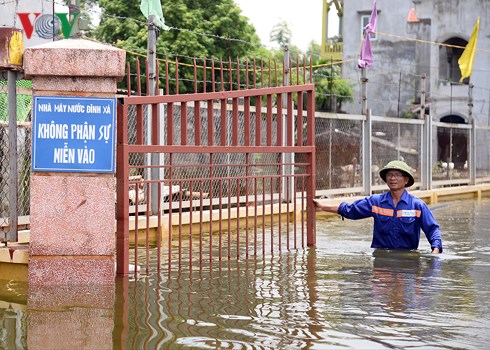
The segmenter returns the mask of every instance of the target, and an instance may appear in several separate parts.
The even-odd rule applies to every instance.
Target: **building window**
[[[462,54],[467,43],[467,41],[458,37],[454,37],[449,39],[444,42],[447,46],[439,46],[439,74],[441,80],[445,80],[449,82],[459,82],[461,76],[461,72],[459,66],[458,61]],[[464,79],[463,83],[468,84],[468,79]]]
[[[464,129],[458,129],[439,127],[437,131],[438,148],[437,155],[439,161],[445,162],[448,170],[452,168],[461,170],[466,169],[468,157],[468,132]],[[465,120],[462,117],[454,115],[447,115],[439,120],[444,123],[462,124],[466,124]]]
[[[364,37],[364,29],[368,24],[370,20],[370,14],[368,15],[362,15],[361,18],[361,37]],[[376,40],[377,38],[377,37],[376,33],[372,33],[371,36],[371,40]]]

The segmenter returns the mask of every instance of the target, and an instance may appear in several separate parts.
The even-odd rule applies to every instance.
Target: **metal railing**
[[[385,189],[378,175],[379,169],[391,159],[403,159],[413,168],[416,182],[413,188],[428,189],[490,182],[490,152],[488,146],[490,139],[490,126],[486,125],[435,122],[427,115],[422,119],[392,118],[377,116],[350,115],[315,112],[316,174],[316,195],[329,197],[367,194]],[[18,203],[17,216],[29,216],[29,196],[31,141],[30,111],[31,107],[31,86],[29,81],[17,81],[17,184],[16,194]],[[9,192],[16,187],[11,186],[9,149],[8,96],[6,74],[2,73],[0,84],[0,139],[0,238],[6,239],[9,231],[9,217],[11,213],[10,199],[15,197]],[[209,168],[189,165],[210,162],[201,156],[175,154],[173,158],[174,164],[188,165],[174,168],[179,176],[187,190],[189,186],[185,179],[190,174],[196,178],[208,178]],[[136,134],[137,118],[147,122],[149,104],[140,107],[128,106],[128,141],[133,144],[138,136],[147,142],[150,129],[147,125]],[[226,178],[240,167],[229,164],[243,164],[243,156],[232,153],[213,156],[217,165],[213,170],[216,176]],[[143,153],[130,153],[130,175],[149,180],[140,165],[144,164],[147,158]],[[244,144],[244,100],[237,98],[238,128],[237,143]],[[261,67],[265,75],[255,79],[257,87],[266,87],[275,82],[267,67]],[[271,138],[277,139],[277,101],[273,99]],[[272,176],[275,167],[265,166],[255,170],[265,177]],[[253,161],[266,163],[275,157],[271,155],[256,155]],[[195,105],[186,104],[188,120],[193,121]],[[222,105],[213,104],[214,118],[218,118]],[[247,109],[253,121],[256,114],[255,106],[251,105]],[[180,142],[182,130],[175,130],[174,137],[176,142]],[[293,110],[294,129],[298,129],[297,111]],[[173,114],[179,117],[181,105],[175,104]],[[192,139],[195,135],[195,130],[188,127],[187,136]],[[227,123],[226,137],[231,138],[231,123]],[[145,207],[146,199],[140,196],[140,211]],[[231,119],[233,104],[225,104]],[[295,160],[300,163],[304,161],[304,156],[298,153]],[[130,210],[134,213],[134,199]],[[223,188],[227,189],[228,183],[222,183]],[[207,104],[200,114],[208,110]],[[168,162],[168,158],[163,157],[161,161]],[[245,199],[240,195],[240,202]],[[245,83],[242,79],[242,90]],[[169,135],[162,134],[164,139]],[[167,113],[164,106],[162,112]],[[136,192],[130,192],[131,197]]]
[[[490,127],[468,124],[433,122],[431,116],[425,115],[425,120],[372,116],[368,110],[368,115],[346,115],[326,113],[316,113],[317,130],[316,135],[317,196],[331,197],[349,195],[367,195],[386,188],[379,176],[379,170],[390,161],[395,159],[404,160],[413,170],[415,181],[413,189],[429,190],[442,187],[484,183],[490,182],[490,151],[487,146],[490,139]],[[472,153],[476,153],[472,162]]]

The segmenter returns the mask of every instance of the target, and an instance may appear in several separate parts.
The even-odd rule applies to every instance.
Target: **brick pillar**
[[[37,286],[100,284],[114,285],[115,271],[114,263],[115,253],[115,185],[114,174],[70,171],[66,172],[55,172],[33,171],[31,175],[30,198],[30,258],[28,270],[29,287]],[[115,98],[116,83],[123,78],[125,65],[125,51],[108,46],[81,39],[68,39],[40,45],[26,49],[24,57],[25,78],[32,79],[33,87],[33,96],[58,96]]]

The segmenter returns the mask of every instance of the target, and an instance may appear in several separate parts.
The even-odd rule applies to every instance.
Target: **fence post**
[[[422,143],[421,146],[420,173],[421,175],[421,189],[428,190],[428,173],[430,169],[429,164],[427,160],[428,158],[428,143],[431,141],[427,137],[426,127],[427,129],[427,123],[424,123],[422,127],[421,136]],[[420,83],[420,87],[421,91],[420,96],[420,120],[425,120],[425,109],[426,89],[425,91],[426,83],[426,75],[425,73],[421,76]]]
[[[116,230],[116,255],[117,259],[116,272],[119,276],[127,276],[129,273],[129,187],[129,179],[128,154],[127,150],[128,146],[128,133],[127,129],[128,121],[128,106],[118,102],[117,105],[117,124],[121,127],[117,127],[117,131],[116,176]]]
[[[476,125],[475,120],[472,114],[473,102],[473,89],[474,85],[469,83],[468,92],[468,114],[469,124],[471,125],[469,141],[469,162],[468,160],[469,170],[470,184],[475,186],[476,182]]]
[[[8,88],[9,128],[8,126],[9,134],[9,196],[9,205],[10,209],[9,214],[9,230],[7,238],[7,242],[18,242],[18,177],[17,156],[18,158],[17,149],[17,105],[16,80],[17,72],[9,69],[8,74]]]
[[[432,190],[432,157],[433,153],[432,140],[432,134],[433,130],[432,121],[432,117],[430,113],[425,116],[425,123],[424,125],[426,129],[425,135],[426,151],[426,155],[425,159],[426,165],[427,186],[427,190]]]
[[[307,211],[307,246],[311,247],[316,245],[316,222],[315,205],[313,201],[316,191],[316,153],[314,148],[315,142],[315,92],[314,89],[312,91],[308,91],[307,96],[307,145],[314,147],[307,155],[307,172],[308,174],[306,187],[307,197],[306,207]]]
[[[371,195],[372,191],[372,174],[371,170],[372,162],[372,154],[371,156],[372,148],[372,131],[371,110],[367,108],[366,112],[365,119],[363,123],[363,134],[362,148],[363,152],[362,157],[362,171],[364,194],[367,195]]]
[[[361,114],[363,115],[367,115],[367,84],[368,80],[366,76],[366,68],[361,68]]]
[[[282,200],[289,203],[293,197],[294,188],[294,184],[291,177],[294,173],[294,166],[293,168],[294,157],[294,153],[282,153],[282,164],[283,162],[281,178],[282,187]],[[289,86],[290,56],[290,52],[287,44],[284,48],[284,77],[283,86]],[[282,123],[283,127],[282,141],[282,145],[286,147],[288,138],[287,118],[288,112],[279,117],[281,117],[283,121]],[[282,93],[282,104],[287,107],[287,93]],[[288,132],[292,133],[294,139],[294,128]],[[298,126],[298,130],[301,130],[301,126]],[[294,114],[293,119],[294,121]]]

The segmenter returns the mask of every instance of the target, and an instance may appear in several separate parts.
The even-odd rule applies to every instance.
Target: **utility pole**
[[[147,88],[147,92],[148,96],[155,96],[156,82],[156,45],[158,34],[158,30],[155,24],[155,15],[148,15],[148,40],[147,45],[148,71],[149,85]],[[148,117],[147,130],[148,140],[150,144],[157,145],[159,142],[160,127],[158,127],[158,114],[153,115],[153,111],[152,108],[148,108]],[[151,153],[147,160],[152,167],[147,170],[147,179],[152,180],[160,180],[160,168],[157,166],[160,165],[160,153]],[[151,211],[152,215],[156,215],[158,212],[158,189],[159,183],[153,182],[148,185],[151,186],[149,199],[152,207],[146,209]]]

